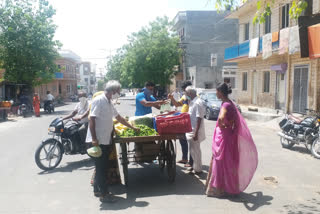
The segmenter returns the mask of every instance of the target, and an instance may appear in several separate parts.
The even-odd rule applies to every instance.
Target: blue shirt
[[[150,99],[151,100],[147,100],[146,96],[144,92],[141,92],[136,95],[136,109],[135,116],[142,116],[147,114],[152,113],[152,107],[147,107],[143,106],[140,102],[144,100],[149,101],[156,101],[156,100],[151,94]]]

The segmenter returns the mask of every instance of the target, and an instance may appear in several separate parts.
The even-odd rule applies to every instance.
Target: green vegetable
[[[132,129],[128,129],[122,132],[123,133],[119,136],[121,137],[125,137],[142,136],[154,136],[159,134],[153,129],[145,125],[136,125],[137,128],[140,128],[140,132],[139,134],[137,133]]]
[[[153,119],[150,117],[145,117],[141,118],[138,118],[133,121],[133,124],[136,125],[144,125],[150,128],[153,128]]]

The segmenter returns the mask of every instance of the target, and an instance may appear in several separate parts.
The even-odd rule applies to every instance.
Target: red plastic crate
[[[181,114],[174,116],[169,116],[172,114],[160,115],[155,118],[156,127],[157,131],[160,135],[163,134],[178,134],[187,133],[192,131],[190,116],[188,113],[181,113]]]

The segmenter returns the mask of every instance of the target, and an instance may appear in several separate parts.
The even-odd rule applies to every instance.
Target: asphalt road
[[[268,123],[248,122],[259,152],[259,164],[258,169],[249,187],[237,198],[224,199],[208,198],[204,195],[204,184],[211,155],[211,139],[216,121],[205,121],[207,139],[202,144],[204,174],[200,177],[189,175],[182,165],[178,165],[176,180],[173,184],[168,183],[166,173],[161,173],[156,164],[130,165],[129,170],[129,187],[126,188],[122,185],[113,186],[111,190],[120,198],[116,204],[102,204],[93,195],[90,180],[94,166],[90,159],[85,155],[64,156],[61,163],[56,169],[49,172],[44,172],[37,167],[34,161],[34,153],[40,142],[48,137],[47,130],[49,123],[55,118],[66,114],[72,110],[75,104],[72,104],[57,108],[55,113],[51,115],[44,115],[40,118],[31,117],[27,118],[15,118],[5,122],[0,122],[0,142],[1,146],[0,155],[0,213],[45,213],[75,213],[79,214],[98,213],[150,213],[154,214],[163,213],[263,213],[320,213],[320,160],[315,159],[302,147],[295,147],[291,150],[282,149],[276,134],[277,127]],[[122,116],[133,115],[135,108],[133,100],[120,100],[121,104],[117,108]],[[177,159],[181,158],[180,146],[177,141]]]

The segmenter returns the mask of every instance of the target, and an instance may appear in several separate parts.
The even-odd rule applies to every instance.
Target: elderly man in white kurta
[[[202,157],[200,143],[205,140],[205,134],[204,119],[205,109],[204,105],[202,101],[197,95],[196,89],[192,88],[190,86],[186,88],[186,95],[190,102],[189,105],[189,112],[191,121],[192,131],[191,133],[187,133],[186,135],[187,139],[189,145],[190,153],[193,159],[193,165],[191,169],[195,171],[193,172],[197,175],[202,173]]]
[[[113,98],[118,97],[120,92],[121,86],[117,81],[111,80],[106,85],[105,93],[100,95],[94,99],[91,105],[89,128],[87,134],[86,142],[90,143],[94,146],[100,146],[102,151],[102,155],[98,158],[94,158],[95,161],[96,175],[94,187],[94,195],[100,197],[100,202],[115,202],[115,197],[108,191],[107,177],[107,173],[109,165],[109,155],[112,149],[111,142],[111,136],[113,129],[113,118],[115,118],[124,125],[137,131],[139,130],[131,125],[122,117],[119,114],[111,102]]]

